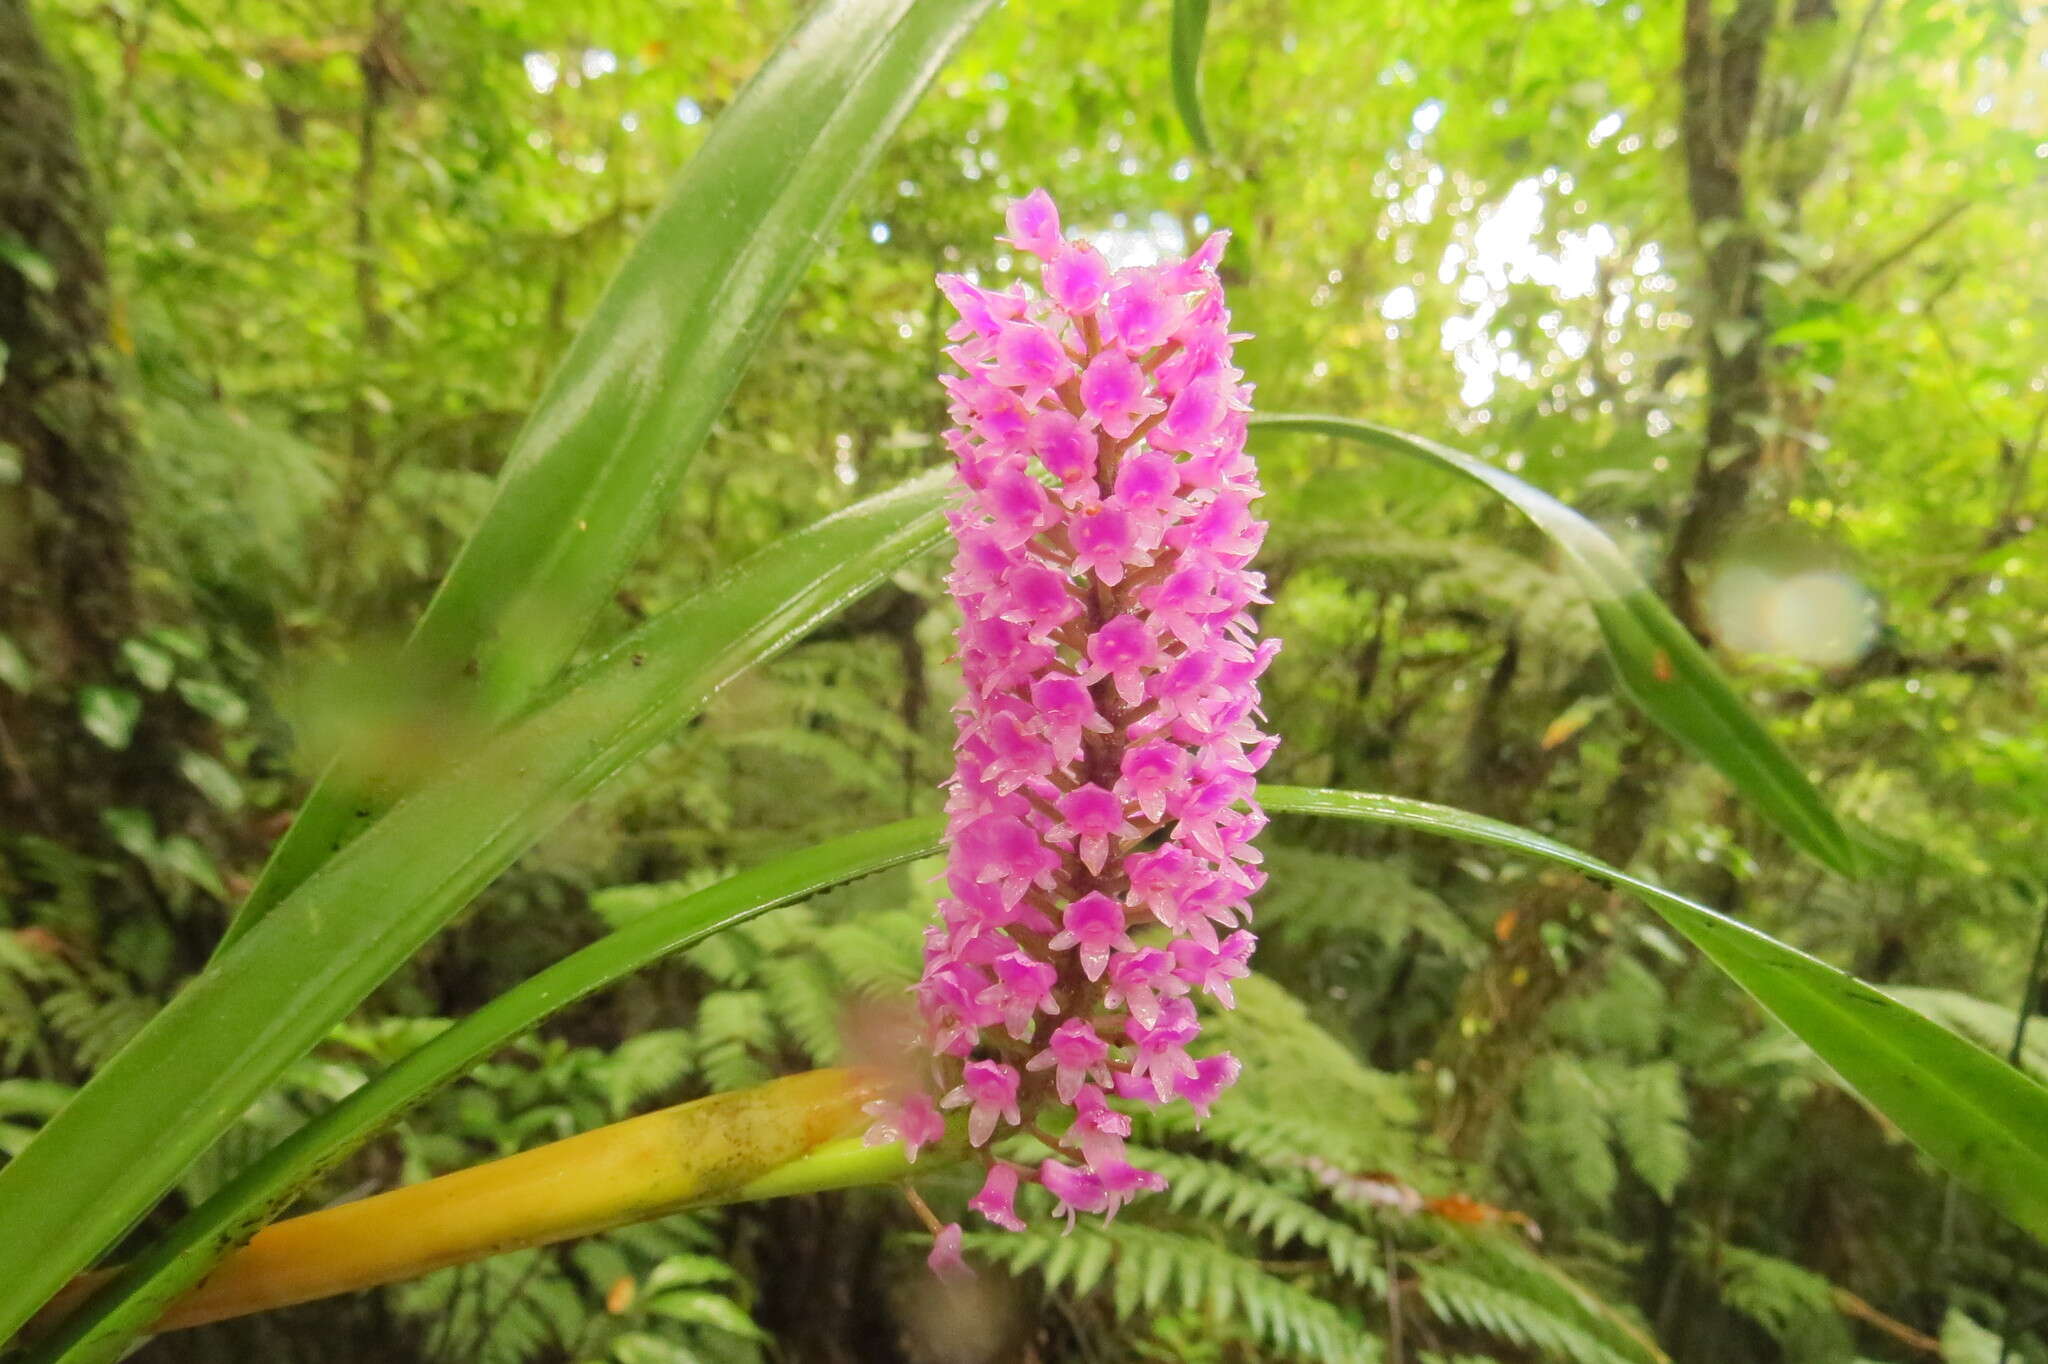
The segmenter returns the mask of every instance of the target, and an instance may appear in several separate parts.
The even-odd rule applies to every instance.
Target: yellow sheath
[[[819,1070],[658,1111],[479,1166],[272,1225],[230,1256],[203,1282],[165,1311],[153,1328],[162,1332],[358,1290],[501,1253],[585,1235],[695,1207],[752,1198],[875,1182],[901,1167],[900,1148],[864,1152],[853,1136],[865,1124],[859,1108],[878,1092],[870,1076],[851,1070]],[[43,1325],[61,1317],[106,1277],[105,1272],[77,1279],[43,1314]]]

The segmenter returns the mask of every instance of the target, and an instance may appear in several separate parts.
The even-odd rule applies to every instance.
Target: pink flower
[[[1100,892],[1092,892],[1068,906],[1062,920],[1063,930],[1048,943],[1053,950],[1075,949],[1085,977],[1091,981],[1101,978],[1113,948],[1128,950],[1133,946],[1126,930],[1124,906]]]
[[[1108,1056],[1108,1048],[1088,1022],[1079,1018],[1070,1018],[1053,1032],[1045,1049],[1027,1063],[1027,1069],[1034,1072],[1050,1068],[1055,1070],[1056,1089],[1062,1102],[1071,1104],[1082,1083],[1106,1072],[1104,1064]]]
[[[1088,507],[1068,527],[1074,549],[1073,566],[1114,587],[1123,580],[1127,567],[1147,564],[1151,561],[1144,545],[1143,527],[1126,509],[1112,502]]]
[[[1107,264],[1094,248],[1085,244],[1060,246],[1046,262],[1043,275],[1047,293],[1063,311],[1079,317],[1092,312],[1101,301],[1112,279]]]
[[[865,1104],[862,1111],[876,1119],[864,1138],[864,1145],[875,1146],[900,1141],[905,1147],[907,1160],[914,1163],[920,1150],[943,1139],[945,1134],[945,1122],[926,1094],[913,1092],[899,1101],[881,1100]]]
[[[1123,803],[1113,792],[1093,783],[1087,783],[1059,797],[1055,804],[1065,821],[1064,840],[1077,843],[1081,863],[1092,874],[1100,874],[1107,858],[1111,840],[1134,835],[1137,829],[1125,819]]]
[[[1240,1072],[1240,1063],[1228,1053],[1222,1053],[1196,1061],[1191,1072],[1184,1073],[1175,1084],[1175,1095],[1188,1101],[1200,1119],[1206,1119],[1213,1104],[1222,1092],[1235,1082]]]
[[[1169,996],[1187,993],[1191,983],[1176,970],[1176,956],[1184,946],[1201,952],[1200,946],[1182,939],[1173,943],[1174,953],[1152,946],[1114,955],[1108,970],[1104,1003],[1112,1007],[1126,1007],[1133,1021],[1148,1027],[1156,1025],[1160,1015],[1162,993]]]
[[[962,1255],[963,1231],[958,1223],[945,1225],[936,1235],[933,1247],[927,1258],[928,1268],[941,1280],[962,1281],[973,1278],[973,1272],[965,1263]]]
[[[1118,351],[1104,351],[1090,361],[1082,375],[1080,390],[1085,412],[1113,439],[1122,440],[1130,435],[1143,419],[1161,410],[1163,404],[1149,395],[1147,377],[1139,365]]]
[[[1105,334],[1131,353],[1147,352],[1164,343],[1187,315],[1187,307],[1183,299],[1172,291],[1168,282],[1139,274],[1118,285],[1111,291],[1107,304]]]
[[[1140,813],[1156,825],[1163,820],[1166,798],[1184,780],[1190,762],[1187,750],[1179,744],[1164,740],[1153,740],[1126,748],[1122,761],[1118,795],[1137,804]]]
[[[1039,412],[1031,420],[1027,429],[1028,443],[1047,470],[1064,483],[1071,484],[1094,478],[1098,445],[1097,437],[1080,419],[1063,409],[1055,408]]]
[[[1160,1192],[1167,1188],[1167,1180],[1157,1173],[1140,1169],[1119,1157],[1091,1167],[1102,1191],[1104,1220],[1111,1220],[1120,1207],[1129,1202],[1141,1191]]]
[[[1085,683],[1068,674],[1054,673],[1034,682],[1031,687],[1031,703],[1062,766],[1072,763],[1079,754],[1086,736],[1109,733],[1110,725],[1098,715]]]
[[[1210,949],[1191,939],[1181,939],[1172,944],[1179,978],[1191,987],[1207,992],[1226,1008],[1234,1008],[1234,997],[1229,982],[1249,974],[1249,958],[1255,945],[1255,939],[1249,931],[1239,930],[1223,940],[1218,948]]]
[[[1049,1158],[1040,1166],[1039,1181],[1056,1199],[1056,1214],[1065,1214],[1070,1232],[1077,1213],[1103,1212],[1108,1208],[1107,1199],[1100,1181],[1092,1172]]]
[[[1252,949],[1248,899],[1261,886],[1255,780],[1275,741],[1260,730],[1258,680],[1277,646],[1256,636],[1267,584],[1249,563],[1264,537],[1256,470],[1244,449],[1251,390],[1232,361],[1235,333],[1216,272],[1225,239],[1217,234],[1185,260],[1113,271],[1093,246],[1064,239],[1052,199],[1039,190],[1009,207],[1006,240],[1039,261],[1044,297],[1019,286],[993,292],[948,275],[938,285],[960,314],[945,352],[960,371],[944,378],[959,499],[947,518],[958,547],[946,583],[961,607],[954,777],[945,785],[950,857],[916,995],[931,1088],[872,1108],[871,1142],[902,1141],[912,1155],[944,1134],[934,1096],[965,1112],[968,1138],[978,1147],[1011,1130],[1056,1146],[1034,1175],[997,1161],[970,1206],[998,1226],[1020,1229],[1016,1188],[1035,1177],[1065,1217],[1115,1211],[1165,1181],[1128,1161],[1129,1107],[1187,1102],[1204,1115],[1238,1072],[1229,1056],[1194,1058],[1198,993],[1228,1005]],[[961,1270],[958,1226],[941,1228],[930,1262],[937,1273]]]
[[[1063,1144],[1080,1151],[1085,1164],[1092,1169],[1100,1169],[1106,1162],[1122,1159],[1132,1125],[1130,1117],[1109,1107],[1100,1087],[1084,1084],[1076,1094],[1074,1121],[1062,1139]]]
[[[940,1106],[946,1110],[970,1105],[968,1131],[970,1144],[977,1147],[986,1144],[1000,1119],[1014,1126],[1022,1123],[1018,1105],[1019,1073],[1011,1066],[995,1061],[973,1061],[964,1066],[962,1084],[945,1094]]]
[[[1126,614],[1105,622],[1089,639],[1087,654],[1091,667],[1083,679],[1090,681],[1108,675],[1115,680],[1117,691],[1126,706],[1135,705],[1143,695],[1147,671],[1160,661],[1161,653],[1151,627],[1139,616]]]
[[[1059,1008],[1053,991],[1059,975],[1053,966],[1022,951],[1012,951],[995,959],[990,966],[998,982],[984,991],[978,1001],[997,1010],[1010,1036],[1019,1040],[1029,1038],[1037,1013],[1057,1014]]]
[[[1061,247],[1061,230],[1059,214],[1050,197],[1042,188],[1009,206],[1006,217],[1009,244],[1043,258],[1050,256]]]
[[[989,377],[996,383],[1021,390],[1027,402],[1032,402],[1063,382],[1072,372],[1072,362],[1057,338],[1046,328],[1028,324],[1003,324],[997,335],[994,348],[995,362]]]
[[[1020,1180],[1020,1171],[1013,1165],[999,1161],[990,1166],[981,1191],[969,1201],[968,1206],[996,1225],[1011,1231],[1023,1231],[1026,1224],[1018,1217],[1015,1207],[1015,1199]]]

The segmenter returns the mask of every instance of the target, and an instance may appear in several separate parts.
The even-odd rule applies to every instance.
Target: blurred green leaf
[[[1205,155],[1214,155],[1203,109],[1201,66],[1210,6],[1209,0],[1174,0],[1171,34],[1171,60],[1173,92],[1177,111],[1192,143]]]
[[[58,282],[56,271],[47,258],[10,233],[0,235],[0,262],[10,267],[35,289],[46,293],[54,289]]]
[[[101,811],[100,817],[102,825],[122,850],[146,862],[154,858],[158,851],[154,818],[148,811],[133,807],[111,807]]]
[[[244,795],[239,780],[218,760],[206,754],[188,750],[180,754],[178,764],[180,773],[197,788],[217,807],[228,812],[239,810],[244,803]]]
[[[108,748],[118,751],[125,749],[131,740],[142,709],[141,698],[127,689],[95,685],[83,688],[78,695],[78,713],[85,730]]]
[[[120,650],[123,662],[131,674],[147,689],[154,692],[161,692],[170,684],[175,672],[175,663],[171,656],[162,649],[143,639],[130,639],[122,642]]]
[[[176,689],[180,697],[189,705],[225,728],[232,729],[240,727],[248,718],[248,704],[231,689],[219,683],[202,679],[184,679],[177,683]]]
[[[33,686],[33,671],[25,655],[9,636],[0,631],[0,683],[21,694],[26,694]]]

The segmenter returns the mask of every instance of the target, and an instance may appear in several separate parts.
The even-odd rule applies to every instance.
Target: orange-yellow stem
[[[865,1152],[853,1138],[864,1123],[859,1108],[877,1093],[872,1077],[852,1070],[820,1070],[661,1110],[489,1163],[273,1225],[259,1233],[154,1323],[157,1332],[183,1328],[415,1277],[440,1268],[718,1203],[874,1182],[903,1172],[900,1148]],[[104,1279],[105,1273],[76,1280],[44,1313],[44,1325],[62,1317]]]

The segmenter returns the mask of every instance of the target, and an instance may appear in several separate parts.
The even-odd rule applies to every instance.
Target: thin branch
[[[1885,272],[1899,263],[1959,218],[1979,201],[1974,198],[1964,198],[1952,203],[1933,219],[1898,245],[1861,269],[1843,286],[1841,293],[1844,299],[1853,297]]]

